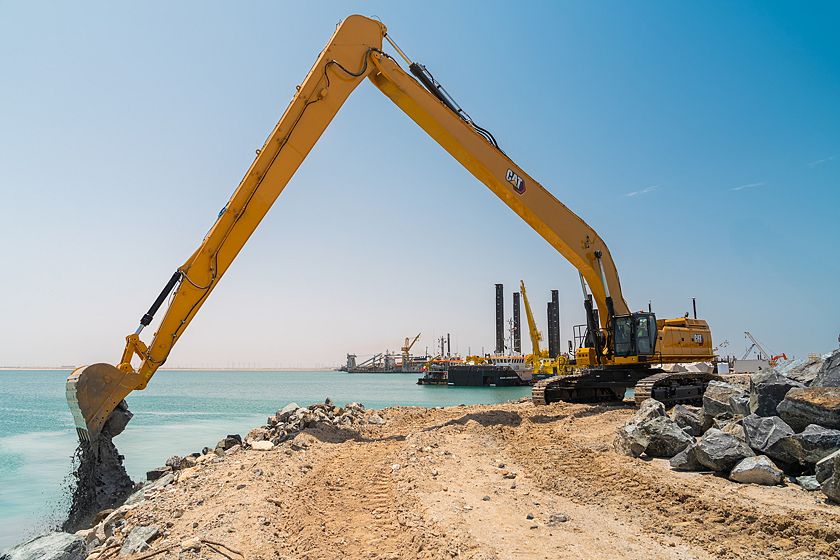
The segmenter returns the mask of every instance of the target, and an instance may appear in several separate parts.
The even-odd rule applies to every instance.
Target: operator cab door
[[[651,313],[639,312],[631,315],[615,316],[613,322],[613,349],[614,355],[619,357],[640,356],[649,356],[654,354],[657,335],[655,314]]]

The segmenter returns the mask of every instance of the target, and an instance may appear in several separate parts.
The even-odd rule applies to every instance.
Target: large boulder
[[[671,413],[671,417],[677,425],[690,435],[695,436],[700,436],[708,426],[705,426],[702,411],[699,407],[695,407],[678,404],[673,407]]]
[[[59,532],[50,532],[13,547],[0,556],[0,560],[84,560],[86,556],[86,550],[84,538],[67,533]]]
[[[132,529],[123,543],[120,554],[122,556],[138,553],[150,548],[150,542],[158,536],[159,530],[155,525],[148,525],[146,526],[138,526]]]
[[[766,456],[746,457],[735,465],[730,473],[729,478],[734,481],[742,483],[747,483],[765,485],[775,485],[780,483],[784,476],[783,472]]]
[[[822,483],[834,474],[835,466],[835,461],[840,460],[840,451],[837,451],[817,462],[815,466],[815,476],[818,482]]]
[[[645,422],[656,418],[665,416],[666,414],[664,404],[657,400],[650,398],[643,401],[636,412],[635,417],[636,424],[641,424]]]
[[[830,353],[824,355],[792,360],[782,365],[778,369],[782,374],[789,378],[808,386],[813,382],[820,370],[825,360],[830,357]]]
[[[644,452],[653,457],[672,457],[687,447],[693,441],[693,437],[688,434],[666,414],[664,405],[660,402],[650,398],[642,402],[634,418],[618,430],[614,443],[614,448],[619,452],[636,458]]]
[[[238,434],[229,434],[224,438],[217,443],[216,449],[220,449],[226,451],[232,448],[237,445],[242,445],[242,437]]]
[[[734,436],[742,440],[742,441],[746,441],[746,437],[745,430],[743,426],[743,419],[739,419],[728,423],[720,429],[724,432]]]
[[[803,431],[809,424],[816,424],[828,428],[840,429],[840,387],[808,387],[791,389],[787,394],[785,398],[777,407],[778,415],[794,429],[798,432]]]
[[[796,477],[795,482],[801,487],[805,490],[810,491],[814,491],[821,490],[821,484],[817,481],[816,476],[807,476],[803,475],[803,476]]]
[[[703,396],[703,412],[705,416],[712,418],[725,414],[735,415],[729,399],[747,396],[747,392],[731,384],[720,381],[710,381]]]
[[[696,445],[692,442],[683,450],[671,458],[669,462],[672,469],[680,471],[697,471],[704,470],[707,468],[698,461],[696,453]]]
[[[639,426],[648,439],[648,444],[645,450],[646,454],[653,457],[663,457],[670,458],[682,451],[690,444],[694,442],[694,438],[689,435],[667,416],[660,416],[639,424]]]
[[[801,445],[792,437],[794,433],[793,429],[780,418],[776,416],[763,417],[753,414],[744,418],[742,422],[745,435],[745,440],[752,449],[760,453],[767,455],[780,463],[788,470],[798,470],[804,461]]]
[[[746,457],[755,456],[751,448],[744,442],[732,435],[723,432],[715,428],[710,428],[697,443],[696,456],[698,461],[707,468],[720,472],[728,471]]]
[[[840,387],[840,349],[836,350],[824,361],[811,386],[818,387]]]
[[[648,436],[634,421],[630,421],[619,429],[613,442],[614,448],[617,452],[636,458],[640,456],[646,449],[649,442]]]
[[[285,422],[290,419],[292,415],[302,408],[297,403],[293,402],[283,407],[282,409],[278,410],[275,416],[278,422]]]
[[[802,450],[804,462],[814,464],[825,457],[840,449],[840,430],[825,428],[815,424],[810,424],[800,433],[792,436],[799,444]]]
[[[802,388],[804,385],[781,374],[775,370],[771,369],[758,372],[750,377],[749,412],[761,416],[773,416],[777,414],[776,408],[790,390],[794,388]]]
[[[831,500],[840,503],[840,455],[832,457],[831,461],[833,464],[833,471],[831,475],[821,482],[821,491]]]

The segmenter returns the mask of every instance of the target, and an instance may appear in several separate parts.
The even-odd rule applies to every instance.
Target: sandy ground
[[[454,407],[443,409],[396,408],[380,412],[387,421],[383,426],[367,426],[359,433],[309,430],[270,451],[241,450],[179,473],[178,481],[152,495],[126,514],[125,534],[136,525],[155,524],[166,531],[135,559],[159,551],[153,558],[310,559],[416,559],[461,558],[484,559],[566,558],[693,559],[741,558],[798,559],[840,557],[840,507],[825,503],[820,493],[808,493],[795,486],[769,487],[742,485],[708,474],[671,472],[665,461],[634,459],[614,453],[611,446],[614,431],[632,415],[632,408],[565,404],[536,407],[527,402],[501,405]],[[183,550],[182,544],[196,537],[227,546],[202,544],[198,550]],[[99,558],[117,557],[115,548]]]

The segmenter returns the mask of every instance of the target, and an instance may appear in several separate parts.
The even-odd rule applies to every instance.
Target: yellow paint
[[[577,268],[587,281],[599,310],[606,310],[606,293],[594,253],[601,252],[607,282],[617,315],[629,314],[629,309],[623,298],[617,271],[607,246],[594,230],[466,122],[448,108],[381,50],[387,27],[377,21],[354,14],[342,22],[316,61],[220,215],[197,249],[179,269],[183,277],[150,344],[146,346],[136,334],[128,336],[124,353],[117,369],[125,376],[114,386],[142,390],[156,371],[166,360],[173,347],[268,211],[353,90],[367,78],[458,161]],[[711,336],[702,349],[686,343],[682,335],[697,330],[709,334],[704,321],[690,326],[665,326],[659,342],[668,350],[663,356],[685,355],[700,359],[711,355]],[[126,392],[95,395],[100,401],[110,403],[125,396]],[[578,359],[592,357],[583,349],[578,351]],[[602,327],[606,327],[607,313],[601,312]],[[84,374],[84,369],[73,374],[77,379]],[[671,353],[670,344],[680,351]]]

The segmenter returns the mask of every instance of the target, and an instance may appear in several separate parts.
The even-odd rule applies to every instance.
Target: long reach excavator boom
[[[343,20],[323,50],[216,221],[195,252],[174,273],[133,334],[126,337],[126,346],[118,365],[96,364],[75,370],[67,380],[67,396],[81,440],[95,439],[112,411],[133,390],[145,388],[216,285],[353,90],[367,78],[479,180],[576,267],[590,292],[587,314],[589,352],[584,361],[606,365],[612,354],[609,342],[614,317],[632,316],[623,298],[617,270],[606,245],[597,233],[508,157],[490,133],[476,124],[422,65],[410,61],[388,35],[383,23],[356,14]],[[151,342],[147,345],[139,337],[173,289],[172,299]],[[382,50],[386,39],[408,66],[413,77],[403,70],[394,58]],[[696,349],[685,347],[681,354],[698,355]],[[708,331],[704,321],[697,321],[695,326]],[[599,313],[592,312],[593,298]],[[710,346],[710,335],[702,346]]]

